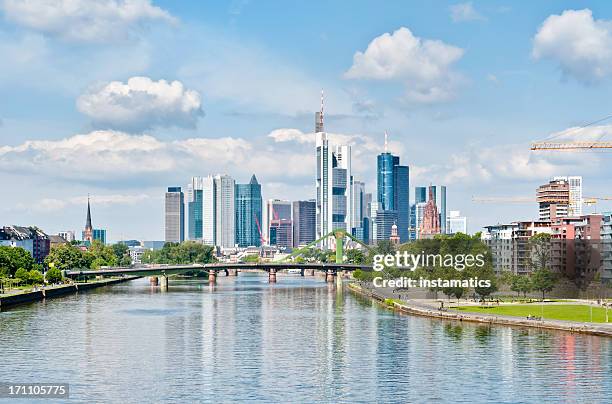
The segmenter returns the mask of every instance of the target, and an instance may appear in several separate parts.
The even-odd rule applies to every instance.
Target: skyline
[[[279,3],[237,3],[230,6],[141,1],[132,18],[116,21],[113,32],[105,28],[103,13],[42,16],[37,9],[5,2],[0,7],[0,51],[10,62],[0,68],[0,87],[6,96],[0,103],[0,179],[5,189],[0,215],[3,224],[37,225],[49,233],[82,229],[83,207],[90,192],[96,225],[109,230],[109,239],[163,239],[163,192],[168,185],[185,187],[192,176],[227,173],[243,184],[255,173],[263,187],[263,199],[307,200],[315,198],[313,113],[318,109],[319,92],[326,89],[326,126],[332,140],[352,146],[354,175],[373,193],[376,188],[376,155],[384,151],[384,130],[390,133],[389,151],[410,167],[411,202],[415,186],[448,185],[448,207],[468,216],[470,233],[497,222],[537,217],[537,204],[492,206],[471,203],[471,196],[534,196],[537,186],[555,176],[582,175],[585,196],[608,196],[606,172],[612,166],[607,155],[576,153],[529,153],[529,142],[610,115],[605,103],[609,85],[612,32],[605,23],[612,19],[612,7],[604,2],[589,2],[590,13],[578,2],[545,2],[502,9],[503,3],[414,2],[404,8],[398,1],[381,10],[372,3],[355,2],[351,22],[342,17],[342,5],[300,4],[288,11]],[[576,52],[570,57],[563,50],[590,38],[596,39],[590,53]],[[582,131],[585,137],[612,132],[608,123]],[[276,25],[266,25],[266,9],[275,7]],[[610,201],[598,205],[599,211],[612,209]],[[567,31],[567,25],[584,28]]]

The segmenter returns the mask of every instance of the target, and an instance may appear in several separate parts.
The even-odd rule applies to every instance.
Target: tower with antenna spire
[[[316,181],[316,229],[317,239],[327,234],[333,230],[340,229],[351,232],[351,225],[352,211],[351,207],[352,193],[351,147],[347,145],[337,145],[329,141],[324,125],[324,95],[322,90],[320,111],[315,113],[316,159],[317,168]],[[320,248],[332,248],[334,241],[327,239],[321,243]]]
[[[324,93],[322,89],[321,92],[321,98],[320,111],[315,113],[315,133],[320,133],[324,132]]]
[[[397,233],[401,242],[407,242],[409,238],[410,218],[409,191],[409,167],[406,165],[400,165],[400,157],[394,155],[389,152],[389,136],[387,131],[384,132],[384,151],[377,156],[377,200],[378,212],[375,213],[376,219],[373,228],[373,236],[377,241],[390,240],[393,224],[397,227]]]

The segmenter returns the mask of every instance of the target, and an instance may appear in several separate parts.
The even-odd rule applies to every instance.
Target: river
[[[220,277],[215,290],[198,281],[171,281],[168,292],[150,286],[145,278],[80,294],[17,307],[0,313],[0,381],[15,383],[70,383],[70,402],[212,402],[247,401],[278,402],[495,402],[499,403],[536,402],[608,402],[612,396],[612,339],[544,330],[465,324],[394,314],[346,291],[340,292],[316,278],[280,275],[276,285],[268,285],[266,275],[242,274],[238,277]]]

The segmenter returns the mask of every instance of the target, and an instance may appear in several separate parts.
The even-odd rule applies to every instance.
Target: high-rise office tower
[[[216,245],[226,248],[235,247],[236,242],[235,237],[235,182],[233,178],[227,175],[217,175],[214,179],[214,183],[216,195],[215,202],[215,237]]]
[[[563,180],[567,182],[569,186],[569,204],[568,215],[575,217],[582,216],[583,212],[582,182],[582,176],[562,176],[560,177],[554,177],[553,180]]]
[[[296,247],[303,246],[315,241],[316,231],[316,200],[309,200],[307,201],[293,201],[293,214],[292,218],[293,224],[293,246]]]
[[[350,185],[351,173],[351,147],[346,145],[335,145],[328,140],[327,134],[324,130],[323,101],[322,99],[320,114],[316,114],[315,134],[316,138],[316,162],[317,166],[316,187],[317,219],[317,238],[324,236],[333,230],[340,229],[350,232],[352,214],[351,209],[351,196],[352,190]],[[327,238],[321,244],[322,248],[332,248],[334,241]]]
[[[202,189],[203,193],[202,212],[202,239],[204,244],[209,245],[216,246],[216,190],[214,177],[210,175],[209,176],[202,178]]]
[[[202,177],[193,177],[187,187],[188,222],[188,238],[191,240],[203,240],[203,179]]]
[[[254,174],[248,184],[236,184],[235,198],[236,198],[235,206],[236,210],[236,242],[240,247],[257,246],[261,246],[261,237],[260,232],[262,220],[262,204],[261,187]]]
[[[291,201],[285,200],[274,199],[270,199],[266,201],[266,207],[264,212],[265,234],[265,239],[270,243],[270,227],[273,220],[292,220],[292,205]]]
[[[425,187],[417,186],[419,187],[415,187],[415,204],[422,202],[424,203],[427,202],[427,188]]]
[[[552,179],[549,183],[539,186],[537,190],[536,199],[539,205],[539,220],[550,220],[556,218],[568,217],[569,215],[570,196],[569,183],[563,179]]]
[[[397,219],[398,233],[401,242],[405,242],[409,240],[410,217],[409,188],[409,167],[400,165],[400,158],[387,152],[387,135],[385,132],[385,151],[377,156],[377,201],[380,205],[380,209],[384,211],[395,211]]]
[[[184,195],[180,187],[168,187],[165,197],[165,241],[177,243],[184,241],[184,225],[185,221],[184,214]]]
[[[440,231],[442,234],[446,234],[446,230],[447,214],[446,205],[447,197],[446,186],[435,186],[433,185],[429,187],[433,194],[433,199],[436,205],[438,212],[439,216],[438,220],[440,225]]]

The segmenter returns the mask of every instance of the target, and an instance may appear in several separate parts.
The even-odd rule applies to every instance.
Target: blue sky
[[[532,196],[537,185],[555,175],[583,175],[586,196],[610,196],[610,155],[593,153],[530,154],[529,143],[611,114],[609,99],[612,70],[612,6],[608,2],[426,1],[277,2],[273,1],[194,2],[152,1],[36,1],[0,0],[0,181],[3,191],[0,207],[0,224],[38,225],[49,233],[70,229],[80,232],[84,224],[86,194],[92,194],[94,226],[107,228],[110,240],[163,238],[163,192],[166,185],[185,185],[191,175],[225,172],[246,183],[254,172],[264,185],[264,198],[301,199],[314,197],[313,112],[318,109],[321,88],[326,93],[326,128],[337,140],[353,144],[354,172],[372,192],[375,188],[375,157],[382,149],[384,130],[390,133],[391,147],[411,169],[411,185],[444,184],[448,187],[448,207],[467,215],[471,232],[486,224],[536,217],[536,205],[485,205],[472,203],[472,196]],[[610,138],[611,121],[579,132],[582,139]],[[599,203],[598,210],[612,210],[610,203]],[[575,132],[560,138],[576,138]]]

